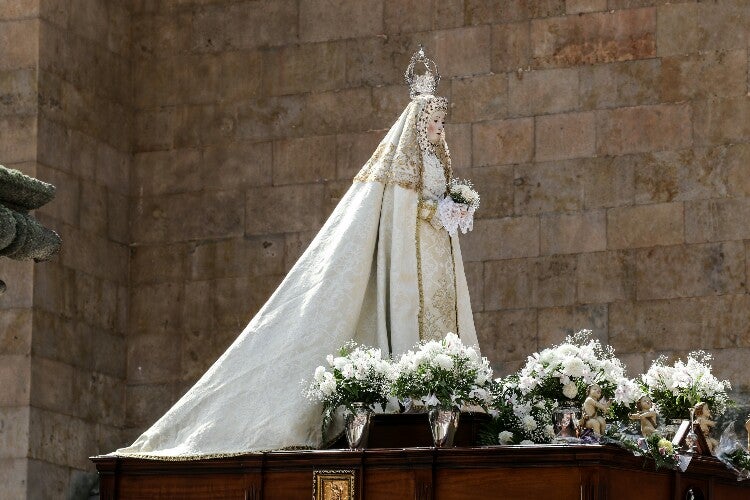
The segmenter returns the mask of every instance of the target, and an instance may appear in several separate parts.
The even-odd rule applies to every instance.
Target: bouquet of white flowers
[[[409,398],[415,401],[420,401],[428,408],[457,409],[464,405],[476,405],[486,407],[491,400],[491,393],[487,390],[492,378],[492,370],[486,357],[481,357],[474,347],[464,345],[456,334],[448,333],[442,341],[431,341],[420,343],[415,351],[410,350],[402,356],[396,365],[397,376],[393,384],[393,394],[402,399]]]
[[[559,404],[572,404],[580,407],[586,397],[588,385],[597,384],[602,388],[602,396],[612,403],[611,409],[619,418],[627,417],[628,408],[632,406],[642,394],[637,385],[625,377],[624,367],[610,346],[602,346],[598,340],[590,338],[591,330],[582,330],[572,336],[568,336],[562,344],[543,350],[528,357],[527,362],[518,375],[518,389],[521,396],[532,395],[555,401]]]
[[[485,426],[480,433],[480,440],[482,444],[489,445],[502,444],[500,445],[515,444],[549,443],[555,435],[552,423],[552,414],[557,402],[533,394],[522,396],[518,387],[518,375],[514,374],[502,379],[495,380],[493,388],[493,401],[490,411],[493,417],[492,422]]]
[[[437,214],[441,224],[451,235],[455,235],[460,227],[463,234],[473,229],[473,217],[480,204],[480,198],[478,193],[474,190],[471,182],[467,180],[451,179],[448,188],[448,195],[438,203]]]
[[[643,388],[650,396],[662,417],[668,419],[680,419],[689,418],[691,408],[700,401],[707,402],[715,416],[720,416],[729,405],[733,404],[726,392],[732,388],[728,380],[721,381],[712,374],[711,355],[702,351],[689,352],[686,363],[679,359],[671,366],[666,363],[666,357],[662,356],[656,359],[646,373],[641,376],[641,383]]]
[[[306,394],[311,401],[322,402],[324,407],[323,427],[327,427],[340,405],[353,410],[353,403],[362,403],[371,408],[378,402],[384,409],[390,395],[390,387],[394,377],[394,368],[390,360],[382,358],[381,349],[367,348],[351,342],[339,349],[338,356],[327,355],[328,368],[319,365],[315,371],[313,379],[308,386]]]

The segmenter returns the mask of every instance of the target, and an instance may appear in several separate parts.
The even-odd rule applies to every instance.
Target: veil
[[[304,399],[302,380],[308,379],[327,356],[349,340],[376,347],[398,356],[420,341],[420,310],[419,277],[415,236],[422,167],[421,117],[438,98],[422,94],[411,101],[364,166],[323,227],[271,297],[232,344],[186,394],[130,446],[116,450],[115,455],[166,460],[178,460],[238,455],[250,452],[302,447],[319,448],[325,439],[321,432],[321,406]],[[451,240],[455,270],[458,334],[466,344],[477,344],[465,276],[457,237]],[[450,157],[444,140],[434,150],[448,168]]]

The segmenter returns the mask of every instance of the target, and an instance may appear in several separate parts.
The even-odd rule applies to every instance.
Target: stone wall
[[[0,300],[0,383],[14,390],[0,393],[0,482],[10,496],[57,497],[86,482],[87,456],[127,443],[160,416],[228,346],[274,289],[336,205],[352,178],[409,100],[401,75],[420,41],[437,61],[444,77],[439,92],[452,100],[447,135],[458,174],[473,179],[484,198],[473,233],[461,238],[481,346],[501,374],[517,369],[527,354],[585,326],[615,347],[636,374],[658,354],[680,355],[699,347],[716,354],[715,370],[747,394],[750,378],[743,362],[750,354],[750,301],[747,290],[750,201],[750,99],[747,94],[750,5],[743,1],[685,2],[646,0],[254,0],[16,0],[0,4],[0,162],[58,185],[58,199],[36,215],[63,235],[63,253],[50,264],[0,263],[0,275],[11,288]]]
[[[64,242],[59,257],[42,264],[3,262],[0,267],[10,289],[0,300],[0,386],[14,388],[0,395],[0,462],[0,495],[4,498],[64,498],[87,493],[95,477],[88,456],[109,451],[121,444],[125,410],[125,376],[129,254],[128,203],[132,129],[130,59],[130,13],[119,1],[60,0],[2,2],[0,14],[0,162],[56,185],[57,199],[35,212],[40,221],[59,232]]]

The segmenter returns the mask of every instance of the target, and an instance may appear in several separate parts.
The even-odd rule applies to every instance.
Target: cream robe
[[[468,292],[457,238],[450,238],[431,227],[417,231],[418,188],[422,186],[422,155],[416,142],[416,120],[429,98],[415,98],[395,123],[303,255],[269,299],[234,342],[185,395],[130,446],[116,451],[115,455],[174,460],[233,455],[293,447],[319,448],[325,440],[321,434],[322,405],[305,400],[302,381],[310,379],[316,367],[348,340],[380,348],[397,356],[419,343],[424,316],[436,313],[433,305],[434,279],[442,279],[432,269],[424,271],[424,264],[453,255],[447,265],[452,267],[455,292],[454,322],[458,323],[458,334],[466,344],[477,345]],[[427,277],[432,285],[426,305],[419,278]],[[417,241],[431,240],[435,253],[429,248],[418,253]],[[419,218],[419,226],[430,224]]]

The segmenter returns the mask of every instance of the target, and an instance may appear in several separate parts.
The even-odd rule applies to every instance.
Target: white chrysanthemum
[[[537,428],[537,423],[533,416],[529,415],[526,415],[522,420],[522,424],[525,430],[530,431],[531,431]]]
[[[582,377],[584,373],[585,366],[582,360],[576,357],[568,356],[562,360],[562,365],[563,373],[571,377]]]
[[[453,359],[447,354],[440,353],[434,357],[434,361],[437,366],[446,370],[452,370],[454,365]]]
[[[570,382],[566,384],[565,384],[562,391],[564,396],[570,399],[574,399],[577,395],[578,393],[578,389],[575,383],[571,382]]]
[[[501,444],[509,444],[513,442],[513,433],[509,431],[501,431],[498,435],[498,442]]]

